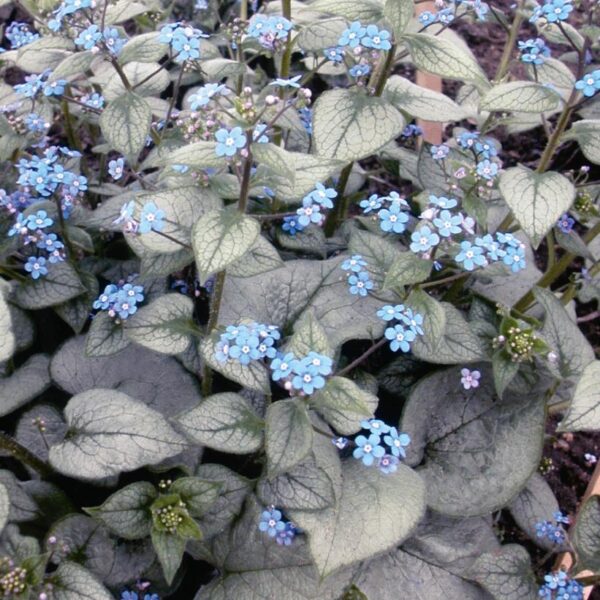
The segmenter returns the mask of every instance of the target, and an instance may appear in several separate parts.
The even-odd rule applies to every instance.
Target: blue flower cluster
[[[332,373],[333,362],[331,358],[311,350],[308,355],[302,358],[298,358],[291,352],[284,354],[279,353],[272,361],[270,365],[272,380],[283,384],[288,391],[294,390],[305,395],[310,395],[325,386],[325,377]]]
[[[18,184],[26,189],[29,193],[33,192],[45,198],[56,192],[60,193],[62,197],[72,201],[79,195],[87,190],[87,178],[65,169],[58,161],[61,154],[71,157],[81,155],[66,148],[52,146],[46,149],[41,157],[35,155],[28,159],[22,158],[16,166],[19,172]]]
[[[361,427],[367,431],[367,435],[358,435],[354,441],[356,447],[353,451],[353,457],[359,460],[366,466],[377,465],[381,472],[388,474],[396,471],[400,461],[406,458],[405,448],[410,444],[410,436],[404,433],[399,433],[395,427],[390,427],[382,421],[377,419],[371,419],[361,421]]]
[[[40,35],[30,30],[30,26],[26,23],[14,21],[6,28],[5,35],[11,44],[11,49],[17,49],[27,45],[40,38]]]
[[[568,20],[570,14],[573,9],[572,0],[545,0],[543,5],[537,5],[534,9],[533,13],[529,20],[534,23],[543,18],[550,23],[562,22]]]
[[[554,522],[548,520],[536,523],[536,535],[540,538],[545,538],[558,545],[563,545],[566,540],[566,533],[561,524],[570,524],[570,519],[560,511],[558,511],[553,514]]]
[[[540,65],[544,63],[546,58],[550,57],[551,52],[542,38],[537,38],[533,39],[530,39],[524,42],[520,41],[518,42],[518,46],[520,54],[520,59],[522,62],[536,65]]]
[[[279,545],[283,545],[290,546],[299,530],[292,522],[283,520],[281,511],[276,508],[272,505],[262,512],[260,521],[258,526],[260,531],[267,534],[269,537],[274,538]]]
[[[412,309],[401,304],[396,305],[383,305],[377,312],[377,316],[391,325],[392,320],[398,322],[396,324],[387,328],[384,333],[386,339],[390,340],[390,349],[395,352],[399,350],[405,353],[410,352],[410,344],[415,340],[418,335],[425,335],[422,328],[423,322],[423,316],[418,313],[414,313]]]
[[[359,205],[363,210],[363,214],[367,215],[378,210],[377,214],[381,230],[387,233],[394,233],[398,234],[403,233],[409,220],[409,216],[408,212],[409,206],[405,199],[400,196],[397,192],[393,191],[388,196],[380,196],[373,194],[367,199],[360,201]]]
[[[148,202],[143,205],[139,222],[132,216],[135,208],[135,201],[132,200],[122,206],[119,217],[112,222],[115,224],[123,224],[124,231],[128,233],[138,233],[142,234],[154,231],[160,233],[164,228],[165,221],[164,220],[165,215],[164,211],[158,208],[154,202]]]
[[[478,177],[485,180],[490,187],[493,183],[493,181],[498,174],[501,163],[497,157],[498,153],[497,149],[493,142],[490,138],[480,137],[479,132],[475,131],[473,132],[467,131],[460,134],[457,138],[458,145],[465,150],[469,150],[474,153],[476,160],[476,173]]]
[[[162,27],[159,34],[158,40],[162,43],[168,44],[175,55],[174,60],[179,63],[200,58],[200,39],[209,37],[200,30],[184,24],[178,22],[171,23]]]
[[[53,16],[48,23],[48,27],[55,32],[61,29],[65,18],[85,10],[94,8],[96,3],[95,0],[64,0],[52,14]]]
[[[287,19],[280,16],[266,16],[262,14],[256,14],[251,18],[246,31],[246,35],[250,38],[256,39],[261,46],[269,50],[276,50],[281,49],[294,25]]]
[[[116,28],[106,27],[101,32],[97,25],[93,24],[88,27],[79,33],[79,35],[74,39],[74,43],[85,50],[99,50],[103,48],[113,55],[118,57],[127,39],[120,36],[119,32]]]
[[[305,195],[302,201],[302,206],[296,210],[296,216],[288,216],[283,218],[282,230],[292,236],[302,231],[311,224],[319,226],[324,222],[325,216],[322,210],[332,209],[334,205],[333,201],[337,196],[337,191],[333,188],[328,188],[321,183],[317,183],[312,191]]]
[[[349,290],[352,295],[356,295],[364,297],[368,295],[369,290],[373,289],[374,285],[370,278],[368,271],[364,268],[368,265],[361,255],[353,255],[341,264],[341,269],[347,272],[347,281],[349,286]]]
[[[429,11],[422,12],[419,16],[419,22],[425,27],[438,23],[446,26],[452,23],[457,16],[459,6],[462,8],[473,12],[479,21],[485,21],[489,13],[489,7],[487,3],[482,0],[443,0],[440,2],[436,2],[436,6],[440,6],[439,10],[435,12]]]
[[[120,282],[116,285],[112,284],[107,285],[104,290],[94,302],[93,309],[107,311],[110,317],[117,317],[121,320],[125,320],[130,316],[136,313],[138,306],[144,299],[144,287],[141,285],[136,285],[132,284],[133,278],[129,278],[127,282]]]
[[[160,600],[160,597],[156,594],[144,593],[144,595],[142,596],[136,592],[127,590],[122,592],[120,600]]]
[[[241,365],[248,365],[252,360],[272,359],[278,354],[273,344],[280,339],[281,335],[277,326],[254,323],[229,325],[221,336],[216,348],[215,355],[216,361],[224,363],[231,359],[238,361]]]
[[[570,579],[563,570],[547,574],[544,578],[545,583],[539,589],[538,595],[541,600],[583,600],[583,587],[577,581]]]
[[[29,256],[24,264],[24,269],[35,280],[48,274],[48,263],[53,264],[64,260],[64,245],[55,233],[50,233],[45,230],[55,223],[47,214],[46,210],[39,210],[35,213],[31,213],[26,216],[20,212],[16,213],[16,221],[9,230],[7,236],[12,237],[18,235],[23,246],[32,245],[35,249],[35,256]]]
[[[392,48],[390,31],[379,29],[375,24],[363,25],[359,21],[355,21],[344,31],[338,41],[338,46],[331,47],[324,50],[324,57],[328,60],[335,63],[344,63],[347,56],[350,62],[346,65],[350,76],[357,79],[365,77],[371,73],[373,66],[377,60],[379,51],[388,51]]]
[[[580,91],[586,97],[591,97],[595,95],[600,89],[600,68],[585,75],[582,79],[577,81],[575,85],[575,88]]]

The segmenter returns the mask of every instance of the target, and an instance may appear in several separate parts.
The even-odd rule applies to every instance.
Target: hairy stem
[[[512,55],[524,18],[521,12],[521,9],[523,2],[519,1],[516,12],[508,37],[507,41],[504,47],[502,56],[495,75],[495,80],[498,81],[502,80],[508,72]]]
[[[367,350],[361,355],[342,369],[335,375],[342,376],[349,372],[359,365],[369,356],[376,351],[382,347],[389,341],[384,337],[374,344]]]
[[[54,472],[50,465],[40,459],[6,433],[0,430],[0,448],[9,452],[11,455],[22,463],[30,467],[39,473],[42,477],[48,477],[52,476]]]

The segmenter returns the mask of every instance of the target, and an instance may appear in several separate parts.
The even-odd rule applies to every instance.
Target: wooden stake
[[[594,495],[600,495],[600,462],[598,462],[581,502],[580,509],[587,499]],[[567,570],[573,565],[573,560],[570,553],[564,553],[559,555],[555,564],[555,569],[563,569]],[[584,588],[584,600],[587,600],[593,591],[594,586],[588,586]],[[587,576],[594,574],[590,571],[583,571],[576,574],[578,576]],[[571,525],[573,528],[574,522]]]
[[[441,144],[443,133],[442,123],[427,121],[418,119],[417,124],[423,131],[423,140],[432,144],[437,145]],[[416,76],[416,83],[421,86],[438,92],[442,92],[442,81],[440,77],[430,74],[417,71]],[[416,11],[418,15],[427,10],[435,12],[434,2],[422,2],[416,5]]]

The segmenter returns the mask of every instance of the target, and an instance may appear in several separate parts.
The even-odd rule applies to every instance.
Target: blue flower
[[[81,98],[81,100],[87,107],[98,109],[102,109],[104,105],[104,99],[102,95],[98,93],[93,93],[90,95],[86,95]]]
[[[93,302],[93,308],[99,310],[107,310],[117,299],[118,286],[112,284],[108,284],[98,298]]]
[[[583,95],[587,97],[591,97],[597,93],[600,89],[600,70],[595,70],[590,73],[586,74],[582,79],[577,81],[575,85],[575,88],[583,93]]]
[[[477,174],[481,177],[487,180],[492,180],[498,173],[499,168],[497,163],[491,161],[486,159],[477,163]]]
[[[144,290],[143,286],[135,285],[127,283],[122,286],[121,290],[121,294],[126,297],[131,301],[136,303],[144,301]]]
[[[60,250],[64,249],[64,244],[58,239],[56,234],[52,233],[48,234],[43,234],[40,238],[36,243],[37,248],[45,250],[50,253],[54,252],[56,250]]]
[[[356,48],[359,44],[362,38],[366,32],[366,28],[362,26],[360,22],[356,21],[351,23],[350,27],[343,31],[342,35],[338,41],[338,45],[343,47],[348,46],[351,48]]]
[[[497,240],[502,244],[517,248],[521,246],[521,242],[511,233],[507,233],[497,232],[496,235]]]
[[[164,211],[160,209],[152,202],[148,202],[143,206],[140,219],[139,232],[143,234],[153,230],[159,232],[163,230],[164,226]]]
[[[380,228],[385,232],[389,232],[400,233],[404,232],[406,228],[405,225],[409,219],[409,215],[402,211],[402,207],[400,203],[396,202],[390,205],[388,209],[382,209],[377,213],[380,220]]]
[[[363,209],[363,213],[366,214],[370,213],[371,211],[380,209],[382,205],[382,200],[377,194],[373,194],[367,199],[360,201],[359,206]]]
[[[33,133],[43,133],[50,127],[50,123],[46,121],[43,117],[35,113],[29,113],[25,118],[25,123],[29,131]]]
[[[294,77],[286,79],[278,78],[269,84],[270,85],[281,87],[288,87],[297,89],[301,87],[299,82],[302,76],[299,75]]]
[[[479,132],[472,132],[466,131],[459,135],[457,139],[458,144],[463,148],[468,149],[474,147],[475,143],[479,138]]]
[[[47,275],[48,271],[47,267],[45,265],[47,260],[43,257],[29,257],[27,261],[24,265],[24,269],[29,273],[30,273],[32,278],[36,280],[43,276]]]
[[[381,472],[385,474],[393,473],[397,471],[399,460],[396,456],[386,454],[380,458],[378,463],[378,467]]]
[[[484,236],[475,238],[475,244],[485,249],[486,251],[486,258],[491,261],[497,261],[504,257],[506,253],[504,249],[501,246],[499,242],[495,240],[489,233]]]
[[[409,435],[404,433],[399,433],[395,427],[391,427],[388,435],[384,436],[384,442],[388,445],[393,456],[398,457],[406,458],[405,448],[409,446],[411,440]]]
[[[137,310],[136,300],[132,298],[125,292],[120,289],[117,293],[116,301],[115,302],[113,308],[119,317],[124,320],[135,313]]]
[[[258,348],[260,342],[258,337],[253,331],[244,330],[239,334],[235,340],[235,343],[230,346],[229,353],[229,357],[236,359],[243,365],[248,365],[251,360],[258,360],[260,357],[260,352]]]
[[[99,30],[97,25],[93,24],[88,27],[84,30],[76,37],[74,41],[77,46],[82,46],[86,50],[90,50],[95,47],[98,42],[102,39],[102,34]]]
[[[540,65],[544,63],[546,58],[551,55],[550,49],[546,45],[545,41],[541,38],[536,38],[534,39],[530,39],[524,42],[519,41],[518,46],[520,53],[520,59],[522,62],[536,65]]]
[[[119,157],[118,159],[109,161],[108,167],[108,171],[111,176],[114,180],[118,180],[122,177],[124,168],[124,159]]]
[[[281,531],[277,532],[275,537],[277,544],[287,546],[291,545],[295,537],[297,530],[295,526],[290,522],[285,522],[285,528]]]
[[[441,160],[445,159],[448,155],[450,150],[449,146],[444,144],[436,146],[431,146],[430,151],[431,155],[434,160]]]
[[[323,376],[319,375],[313,367],[305,365],[307,364],[298,360],[294,362],[293,369],[294,375],[292,381],[292,387],[297,390],[301,390],[305,395],[310,395],[317,389],[322,389],[325,385],[325,380]]]
[[[266,533],[271,537],[275,537],[280,532],[284,531],[286,527],[286,523],[282,519],[282,513],[274,507],[270,507],[269,509],[262,512],[259,526],[259,530]]]
[[[357,273],[362,271],[363,267],[367,266],[367,262],[363,258],[362,256],[357,254],[346,260],[341,264],[341,268],[345,271],[351,271]]]
[[[444,25],[449,25],[453,21],[455,17],[453,9],[448,8],[440,10],[437,14],[437,20]]]
[[[437,14],[430,11],[424,11],[419,15],[418,19],[421,24],[425,26],[429,26],[437,21]]]
[[[47,214],[46,210],[39,210],[34,214],[30,214],[27,218],[25,223],[28,229],[34,231],[43,229],[52,226],[54,222]]]
[[[325,58],[333,62],[339,63],[343,61],[344,53],[343,48],[339,47],[333,47],[327,48],[323,51]]]
[[[303,369],[307,370],[314,374],[326,376],[331,374],[333,363],[332,359],[325,355],[320,354],[314,351],[310,351],[309,354],[300,361]]]
[[[313,198],[311,199],[322,207],[329,209],[333,208],[333,204],[332,199],[336,198],[338,194],[334,188],[326,188],[322,183],[317,183],[314,190],[308,194],[308,197]]]
[[[312,200],[308,197],[303,198],[303,206],[297,209],[298,221],[301,226],[305,227],[312,223],[319,224],[322,222],[323,216],[320,211],[320,205],[312,203]]]
[[[411,234],[411,239],[410,250],[414,253],[426,252],[435,246],[439,244],[440,240],[439,236],[435,233],[431,231],[429,227],[425,226]]]
[[[564,514],[560,511],[556,511],[553,513],[553,517],[556,522],[566,524],[570,524],[570,518],[566,515]]]
[[[348,72],[349,72],[350,76],[357,78],[360,77],[365,76],[369,74],[371,70],[370,66],[365,64],[357,64],[350,68]]]
[[[475,142],[475,152],[479,155],[489,159],[497,155],[497,150],[495,146],[492,141],[487,138],[481,138]]]
[[[438,197],[434,195],[429,195],[429,203],[435,207],[441,209],[448,209],[455,208],[458,204],[456,199],[443,197]]]
[[[271,361],[270,366],[271,371],[273,371],[272,376],[272,381],[278,381],[287,377],[291,374],[296,360],[294,355],[291,351],[286,354],[276,358]]]
[[[525,252],[524,248],[520,246],[517,248],[510,246],[506,248],[506,253],[503,258],[503,263],[509,266],[512,272],[515,273],[523,269],[525,269],[526,265],[525,258]]]
[[[440,236],[445,237],[449,237],[454,234],[459,234],[462,230],[461,225],[463,220],[461,215],[455,215],[446,210],[442,210],[438,217],[433,219],[433,224],[437,229]]]
[[[218,362],[222,363],[227,362],[229,358],[229,354],[230,346],[227,339],[220,339],[218,343],[216,344],[215,349],[215,357]]]
[[[569,17],[570,12],[574,9],[570,0],[546,0],[546,4],[542,8],[542,15],[546,18],[548,22],[553,23],[559,21],[566,21]]]
[[[402,324],[397,324],[393,327],[386,328],[384,336],[385,335],[386,339],[390,340],[390,349],[395,352],[399,350],[406,353],[410,351],[410,343],[416,338],[415,333],[410,329],[406,329]]]
[[[229,130],[226,128],[221,128],[214,134],[217,141],[215,152],[218,157],[225,156],[231,157],[236,154],[237,151],[245,146],[247,142],[246,137],[241,127],[237,126]]]
[[[11,49],[17,49],[29,44],[40,38],[40,34],[30,31],[28,23],[14,21],[6,28],[5,35],[11,44]]]
[[[400,320],[404,315],[405,308],[403,304],[393,306],[391,305],[386,305],[377,311],[377,316],[385,321]]]
[[[360,424],[362,428],[368,430],[371,434],[375,434],[379,436],[382,434],[385,434],[389,432],[391,428],[384,421],[377,419],[370,419],[366,420],[362,420]]]
[[[369,275],[366,271],[362,271],[358,273],[353,274],[348,277],[349,290],[352,295],[358,295],[365,298],[368,294],[368,290],[371,290],[373,287],[373,282],[370,280]]]
[[[422,315],[418,313],[413,313],[412,308],[406,308],[403,313],[400,319],[415,335],[425,335],[422,327],[424,320]]]
[[[368,48],[372,48],[378,50],[382,50],[386,51],[391,49],[390,34],[387,30],[379,30],[377,26],[372,24],[367,26],[364,34],[360,41],[361,45]]]
[[[46,82],[43,87],[43,91],[44,95],[48,97],[53,96],[60,96],[64,94],[65,88],[67,81],[63,79],[61,79],[51,82]]]
[[[305,227],[299,223],[297,218],[292,216],[286,216],[283,220],[282,229],[288,233],[293,236],[298,232],[303,231]]]
[[[478,266],[483,266],[487,265],[487,260],[481,247],[474,246],[468,241],[464,241],[460,243],[461,251],[456,255],[455,260],[458,264],[462,264],[463,268],[467,271],[472,271]]]
[[[373,464],[375,458],[380,459],[385,453],[385,449],[380,444],[380,437],[375,434],[371,434],[368,438],[362,435],[357,436],[355,442],[357,446],[353,452],[353,457],[362,460],[363,465],[370,466]]]
[[[189,98],[191,109],[195,111],[209,104],[210,101],[215,97],[220,95],[224,96],[229,94],[229,90],[224,84],[208,83],[201,87],[193,94]]]
[[[575,223],[575,220],[568,215],[568,213],[564,213],[559,219],[556,225],[559,230],[565,234],[569,234],[572,230]]]
[[[408,124],[404,129],[401,134],[402,137],[407,138],[417,137],[423,134],[422,128],[417,125],[413,124]]]
[[[252,138],[255,143],[269,143],[269,137],[263,133],[267,130],[267,125],[262,123],[258,123],[255,127],[252,133]]]
[[[33,74],[25,77],[25,83],[14,85],[14,91],[19,94],[29,98],[33,98],[42,90],[44,82],[49,72],[45,72],[39,75]]]
[[[139,597],[137,593],[133,591],[126,590],[121,593],[121,600],[139,600]]]
[[[106,27],[103,32],[103,39],[106,46],[109,52],[117,57],[120,53],[127,40],[121,37],[117,29],[115,28]]]
[[[340,436],[341,437],[334,438],[332,439],[332,443],[340,450],[341,450],[345,449],[348,445],[349,441],[347,438]]]

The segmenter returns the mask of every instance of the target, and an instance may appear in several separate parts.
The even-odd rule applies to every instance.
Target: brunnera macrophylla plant
[[[518,0],[506,10],[479,0],[440,0],[423,12],[413,0],[334,0],[250,2],[131,0],[4,1],[0,87],[0,407],[3,468],[0,473],[0,592],[5,598],[155,600],[159,598],[328,600],[406,597],[522,600],[579,598],[600,571],[600,500],[592,496],[571,527],[539,470],[546,420],[558,414],[560,431],[600,430],[599,361],[575,321],[574,304],[600,301],[598,169],[600,162],[600,4],[594,0]],[[505,32],[506,44],[494,73],[485,72],[455,26],[464,22]],[[449,95],[414,84],[413,67],[455,82]],[[508,511],[530,543],[507,543],[496,524]],[[422,139],[422,120],[445,123],[443,144],[433,145]],[[563,171],[556,151],[565,146],[586,158],[579,170]],[[507,153],[501,145],[529,131],[539,145]],[[569,552],[574,560],[570,571],[551,569],[557,552]],[[534,567],[528,551],[536,546],[550,554]]]

